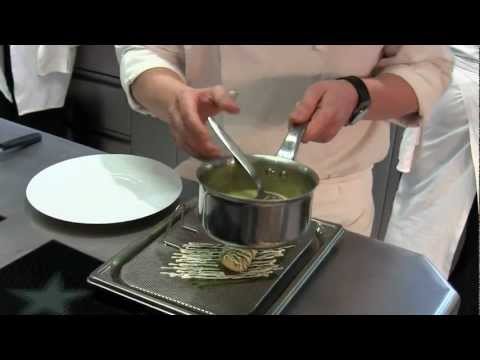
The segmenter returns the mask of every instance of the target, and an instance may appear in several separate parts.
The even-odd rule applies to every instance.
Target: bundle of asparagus
[[[172,262],[162,268],[160,274],[185,279],[222,280],[237,280],[244,279],[265,278],[282,269],[277,263],[278,259],[284,256],[287,247],[272,249],[258,250],[238,248],[233,248],[218,244],[195,242],[190,242],[178,248],[178,251],[171,256]]]

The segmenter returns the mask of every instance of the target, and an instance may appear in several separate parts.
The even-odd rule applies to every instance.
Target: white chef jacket
[[[8,88],[4,74],[4,66],[3,51],[0,51],[0,90],[11,103],[14,95],[18,110],[19,115],[23,115],[34,112],[50,109],[63,107],[71,78],[76,54],[76,49],[77,45],[10,45],[11,61],[14,89],[15,94],[11,94]]]
[[[203,87],[222,84],[228,88],[236,88],[240,94],[238,101],[242,112],[238,115],[224,116],[223,126],[247,153],[271,154],[276,151],[287,131],[288,116],[308,86],[321,79],[332,79],[340,76],[353,75],[364,77],[376,73],[384,72],[399,75],[411,85],[419,100],[419,114],[398,120],[408,126],[416,126],[429,116],[432,106],[448,86],[453,62],[451,54],[446,46],[346,45],[288,45],[282,46],[247,45],[217,46],[175,45],[117,45],[116,49],[119,57],[121,80],[131,106],[138,111],[146,112],[130,95],[129,87],[138,75],[151,68],[161,67],[173,70],[194,87]],[[372,121],[365,119],[353,126],[342,129],[337,137],[327,144],[311,143],[302,145],[297,159],[315,169],[321,178],[344,176],[370,168],[385,157],[389,146],[389,126],[388,122]]]
[[[445,277],[449,275],[454,257],[476,193],[478,193],[478,178],[479,94],[479,45],[452,45],[456,62],[451,85],[434,108],[431,121],[422,129],[406,129],[402,141],[399,157],[398,170],[405,173],[401,179],[394,203],[385,241],[426,255]]]
[[[225,115],[218,117],[225,129],[245,152],[253,154],[275,154],[287,132],[288,116],[309,86],[320,80],[350,75],[364,77],[380,73],[397,74],[409,83],[418,97],[419,107],[418,114],[395,120],[406,126],[417,126],[428,118],[433,105],[445,90],[450,80],[453,58],[447,46],[391,45],[285,45],[277,46],[255,45],[117,45],[116,50],[120,65],[121,82],[132,108],[143,113],[147,113],[130,95],[130,85],[143,72],[152,68],[167,68],[175,72],[193,87],[206,87],[221,84],[227,88],[239,90],[238,101],[241,111],[238,115]],[[322,182],[351,177],[355,174],[370,172],[374,164],[384,159],[389,149],[389,123],[365,119],[353,126],[343,128],[331,142],[324,144],[313,142],[301,145],[296,159],[316,170]],[[190,158],[176,169],[184,177],[195,180],[195,170],[199,162]],[[329,206],[338,201],[331,199]],[[337,188],[337,200],[341,191]]]

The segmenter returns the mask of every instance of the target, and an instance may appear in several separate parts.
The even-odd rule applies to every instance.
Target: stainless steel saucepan
[[[232,157],[218,159],[200,166],[197,170],[197,177],[200,183],[199,200],[199,211],[203,227],[207,234],[218,241],[239,247],[260,248],[268,248],[284,246],[295,241],[308,229],[311,218],[311,204],[314,190],[320,181],[314,170],[296,161],[295,157],[306,127],[304,125],[290,128],[285,140],[276,155],[247,155],[262,183],[264,191],[271,195],[266,199],[257,199],[256,184],[239,163]]]

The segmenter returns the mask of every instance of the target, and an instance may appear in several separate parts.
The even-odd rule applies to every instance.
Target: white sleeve
[[[409,115],[403,118],[393,120],[391,121],[405,127],[412,127],[421,126],[424,121],[428,121],[433,107],[448,87],[451,80],[454,62],[454,58],[447,45],[385,45],[383,55],[374,71],[377,74],[387,73],[396,75],[404,79],[412,88],[417,96],[419,108],[418,113]]]
[[[130,91],[130,86],[139,75],[148,70],[154,68],[165,68],[174,71],[185,81],[184,58],[184,49],[182,45],[115,45],[116,54],[120,67],[120,76],[121,84],[127,96],[128,102],[132,109],[145,114],[150,114],[142,106],[135,101]]]

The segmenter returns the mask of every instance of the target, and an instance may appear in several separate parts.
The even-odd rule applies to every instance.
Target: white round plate
[[[135,220],[152,215],[166,208],[178,199],[182,190],[182,183],[180,177],[169,167],[157,161],[146,158],[130,155],[107,154],[80,157],[58,163],[45,169],[36,175],[27,186],[26,195],[29,202],[38,211],[53,218],[74,223],[89,224],[110,224]]]

